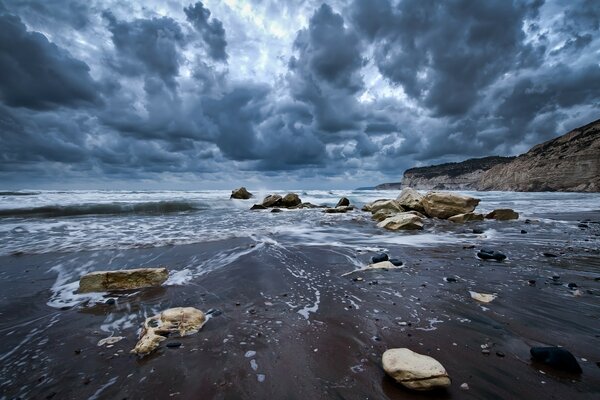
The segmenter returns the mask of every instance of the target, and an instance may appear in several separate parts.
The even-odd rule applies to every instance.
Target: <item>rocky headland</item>
[[[517,157],[490,157],[471,159],[457,163],[449,163],[425,167],[406,169],[401,183],[388,183],[377,186],[376,189],[397,189],[407,187],[423,190],[438,190],[527,191],[600,192],[600,119],[589,124],[573,130],[562,136],[537,145],[525,153]]]

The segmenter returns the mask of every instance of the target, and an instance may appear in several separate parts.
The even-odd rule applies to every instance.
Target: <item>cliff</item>
[[[526,153],[516,157],[488,157],[468,160],[457,163],[450,163],[425,167],[406,169],[401,183],[389,183],[378,185],[376,189],[397,189],[408,187],[424,190],[436,189],[447,190],[488,190],[511,191],[563,191],[600,192],[600,119],[557,138],[535,146]]]
[[[513,157],[504,157],[493,156],[481,158],[471,159],[457,163],[448,163],[425,167],[412,168],[405,171],[403,178],[402,183],[387,183],[375,187],[382,190],[389,189],[399,189],[403,187],[409,187],[420,190],[436,189],[441,190],[472,190],[479,181],[485,172],[495,166],[505,164],[513,160]]]
[[[484,173],[476,187],[479,190],[534,191],[557,191],[600,192],[600,119],[557,138],[535,146],[526,153],[518,157],[508,164],[495,166]]]

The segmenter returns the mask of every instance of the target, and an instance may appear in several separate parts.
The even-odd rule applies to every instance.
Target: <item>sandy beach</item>
[[[594,399],[600,392],[600,251],[600,211],[539,215],[532,220],[474,222],[462,225],[439,221],[427,226],[426,233],[454,236],[455,243],[418,243],[420,233],[409,233],[409,244],[386,244],[381,246],[317,245],[302,242],[282,232],[260,240],[247,237],[204,241],[200,243],[146,248],[12,254],[0,257],[2,293],[0,300],[1,323],[0,368],[1,399],[126,399],[204,398],[209,399],[417,399],[421,398],[490,399]],[[84,301],[67,296],[73,275],[60,275],[86,266],[121,269],[165,265],[173,272],[163,287],[96,296]],[[412,392],[387,377],[381,366],[381,354],[391,347],[407,347],[440,360],[453,381],[447,390],[426,393]],[[143,358],[130,354],[144,318],[164,309],[189,305],[210,313],[209,320],[199,333],[182,338],[171,335],[155,352]],[[571,377],[530,361],[529,348],[538,345],[562,345],[575,355],[584,373]],[[404,262],[403,269],[358,272],[347,276],[341,275],[366,264],[380,250]],[[386,235],[359,211],[344,220],[343,226],[374,238]],[[504,262],[482,261],[475,256],[482,246],[504,252],[508,257]],[[469,291],[498,294],[494,301],[485,305],[470,298]],[[121,335],[123,339],[111,345],[97,346],[101,338]],[[263,212],[264,219],[280,217]]]

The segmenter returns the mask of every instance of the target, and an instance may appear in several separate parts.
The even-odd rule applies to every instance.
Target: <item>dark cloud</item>
[[[118,53],[116,64],[117,69],[123,74],[132,76],[153,75],[159,76],[165,83],[172,87],[175,85],[175,78],[178,74],[181,59],[180,48],[185,42],[183,33],[179,24],[171,18],[166,17],[147,19],[136,19],[132,21],[119,21],[109,10],[102,14],[108,23],[108,28],[112,35],[112,41]]]
[[[226,50],[227,42],[225,36],[225,30],[221,21],[214,17],[209,21],[211,14],[210,10],[204,7],[203,2],[198,2],[183,9],[187,18],[201,35],[204,42],[208,47],[208,55],[213,59],[219,61],[226,61],[228,56]]]
[[[30,21],[43,26],[54,27],[56,23],[65,23],[75,29],[80,30],[86,27],[90,22],[90,2],[74,0],[47,0],[43,1],[29,0],[12,0],[5,2],[11,12],[20,14],[25,20]],[[0,12],[3,7],[0,1]]]
[[[0,17],[0,97],[5,104],[15,107],[24,107],[36,109],[47,109],[62,106],[68,106],[75,107],[85,105],[99,104],[101,100],[98,93],[99,88],[89,74],[89,67],[83,62],[75,59],[65,50],[52,43],[43,35],[37,32],[28,31],[19,17],[3,13]]]
[[[513,70],[536,65],[540,61],[536,54],[537,49],[527,42],[522,27],[524,19],[535,15],[542,2],[525,3],[500,0],[496,1],[475,2],[460,0],[440,2],[432,0],[404,0],[393,8],[389,1],[379,0],[372,4],[365,1],[356,1],[352,14],[357,28],[373,43],[375,61],[381,73],[392,82],[402,86],[406,93],[440,116],[460,115],[468,111],[476,102],[480,93],[504,73]]]

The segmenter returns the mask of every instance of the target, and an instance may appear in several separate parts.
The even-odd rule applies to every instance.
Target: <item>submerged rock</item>
[[[323,211],[323,212],[328,213],[345,213],[354,209],[354,207],[352,206],[338,206],[334,208],[325,208]]]
[[[255,204],[249,209],[252,210],[264,210],[268,208],[261,204]]]
[[[390,230],[418,230],[423,229],[423,219],[412,213],[409,212],[397,214],[382,221],[377,224],[378,227],[383,228]]]
[[[485,218],[488,219],[494,219],[499,221],[514,220],[518,219],[519,218],[519,214],[513,210],[511,209],[496,209],[486,215]]]
[[[349,206],[350,204],[350,202],[348,198],[344,197],[342,197],[338,202],[335,207],[345,206]]]
[[[164,268],[143,268],[126,270],[106,271],[99,271],[88,273],[80,278],[79,287],[79,293],[99,292],[138,289],[146,287],[152,287],[159,286],[167,280],[168,276],[168,269]]]
[[[452,222],[459,223],[464,223],[472,221],[481,221],[485,220],[483,214],[479,214],[470,212],[472,213],[470,213],[460,214],[449,217],[448,220]]]
[[[157,315],[147,318],[144,323],[140,339],[134,348],[130,352],[143,356],[155,350],[164,339],[171,333],[176,333],[182,337],[197,333],[202,328],[206,321],[205,313],[193,307],[178,307],[165,310]]]
[[[492,250],[486,249],[482,249],[477,253],[477,257],[484,260],[491,260],[502,261],[507,258],[505,254]]]
[[[431,357],[414,352],[407,348],[398,348],[385,351],[382,357],[383,368],[387,374],[405,387],[415,390],[429,390],[439,388],[444,388],[450,386],[451,381],[445,369],[440,362]]]
[[[241,187],[241,188],[233,190],[231,195],[230,198],[235,199],[245,199],[243,200],[249,199],[254,196],[244,187]]]
[[[422,203],[424,196],[417,191],[411,188],[404,188],[399,195],[396,200],[402,207],[408,210],[413,210],[418,211],[422,213],[425,212],[424,207]]]
[[[559,347],[532,347],[529,352],[534,360],[545,364],[556,369],[572,373],[581,373],[582,370],[575,357],[566,349]]]
[[[428,192],[423,198],[422,203],[426,214],[433,217],[444,219],[448,218],[454,215],[470,213],[474,211],[480,200],[472,197],[458,194],[443,192]]]

